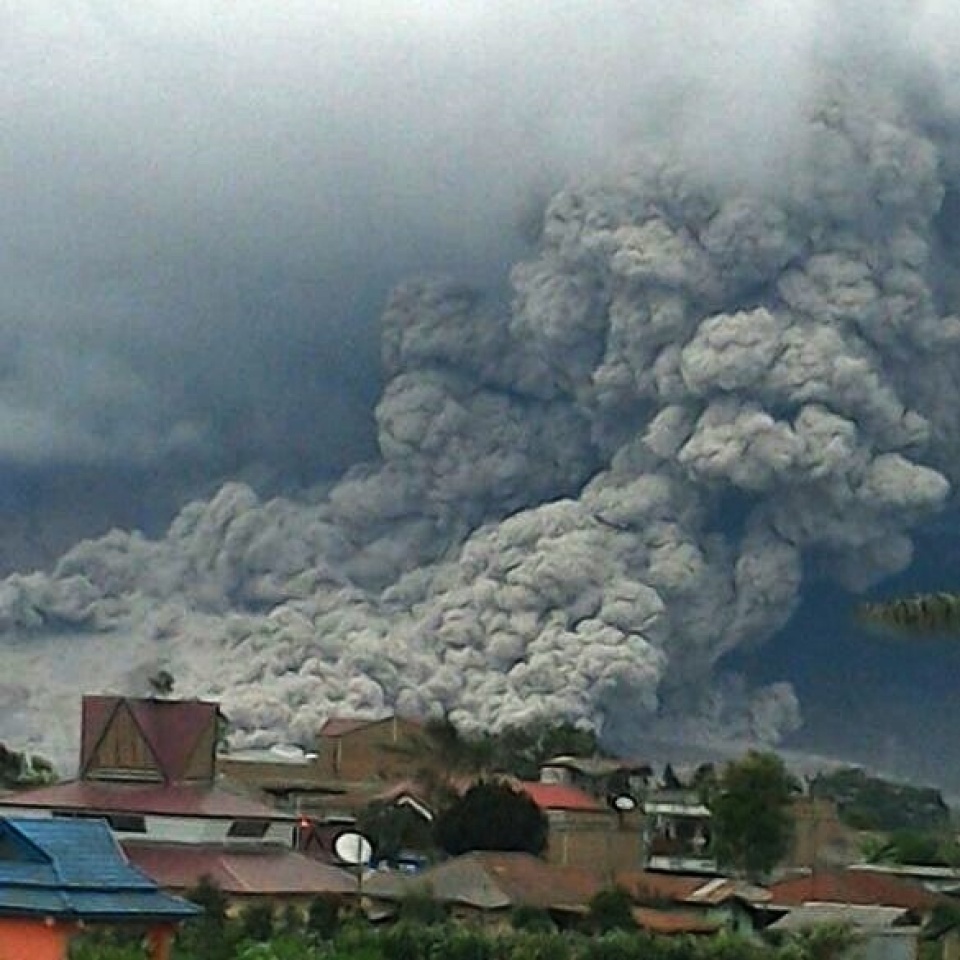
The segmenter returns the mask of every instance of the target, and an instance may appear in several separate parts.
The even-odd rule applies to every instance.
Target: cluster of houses
[[[429,893],[455,916],[489,925],[505,923],[520,906],[546,912],[560,926],[578,924],[596,893],[616,885],[629,892],[637,925],[653,933],[710,935],[724,929],[752,932],[840,920],[854,924],[883,957],[915,957],[919,927],[960,889],[960,874],[906,877],[857,865],[857,843],[827,800],[802,797],[795,803],[795,845],[777,881],[763,888],[721,875],[710,858],[710,813],[693,791],[661,788],[647,764],[607,758],[554,757],[542,766],[538,781],[512,781],[545,813],[550,831],[544,855],[476,851],[429,866],[412,857],[379,867],[348,855],[340,838],[357,835],[358,822],[371,803],[407,810],[427,823],[436,815],[422,776],[424,727],[415,720],[393,716],[378,720],[332,718],[318,733],[315,753],[291,748],[223,754],[218,749],[222,719],[217,703],[192,700],[87,695],[82,702],[80,755],[77,779],[0,796],[0,955],[55,960],[80,923],[132,920],[148,924],[152,958],[166,957],[172,929],[195,910],[180,897],[204,879],[213,881],[236,907],[256,900],[305,906],[319,895],[361,904],[372,920],[390,920],[412,894]],[[50,885],[9,880],[16,873],[48,877]],[[65,892],[55,885],[72,870],[80,880]],[[47,937],[46,954],[25,934],[28,929]]]

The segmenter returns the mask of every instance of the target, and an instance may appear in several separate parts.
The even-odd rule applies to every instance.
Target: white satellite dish
[[[373,852],[371,843],[364,835],[351,831],[347,831],[337,836],[334,842],[334,850],[340,861],[356,866],[364,865],[370,862]]]
[[[617,811],[626,812],[633,810],[637,807],[637,802],[632,796],[625,794],[614,796],[612,804]]]

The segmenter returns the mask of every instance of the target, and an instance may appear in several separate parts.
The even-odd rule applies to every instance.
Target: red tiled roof
[[[770,886],[773,904],[787,906],[818,902],[899,907],[924,913],[945,900],[919,885],[908,881],[884,875],[860,871],[819,871],[813,874],[781,881]]]
[[[164,778],[172,782],[183,778],[201,736],[216,719],[220,709],[217,703],[197,700],[166,700],[94,695],[85,695],[82,702],[81,772],[86,769],[106,729],[118,710],[129,709],[148,746],[156,759]]]
[[[638,907],[632,910],[633,916],[639,927],[651,933],[664,935],[677,934],[712,934],[717,932],[721,925],[718,921],[709,919],[701,914],[687,912]]]
[[[176,891],[183,891],[195,886],[202,877],[209,877],[224,892],[231,895],[350,894],[356,891],[356,883],[351,873],[304,856],[292,850],[262,848],[249,851],[239,851],[222,847],[126,842],[122,844],[131,862],[162,887]]]
[[[619,872],[616,877],[617,884],[627,890],[635,900],[642,902],[658,901],[680,903],[685,901],[708,882],[708,878],[701,876],[661,873],[638,870]]]
[[[211,785],[179,784],[133,784],[75,780],[0,797],[0,808],[60,809],[110,813],[117,812],[212,818],[250,818],[288,821],[296,818],[260,802]]]
[[[580,789],[569,785],[519,781],[516,785],[543,810],[555,810],[597,812],[604,812],[605,808],[593,797]]]

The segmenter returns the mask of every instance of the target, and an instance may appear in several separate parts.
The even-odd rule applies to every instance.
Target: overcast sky
[[[519,226],[538,196],[568,175],[599,168],[639,135],[679,133],[691,143],[733,144],[763,113],[767,148],[778,149],[806,81],[809,47],[820,33],[818,4],[770,3],[762,13],[743,4],[637,3],[390,2],[158,2],[136,7],[107,0],[0,6],[0,56],[3,64],[0,259],[0,460],[35,470],[78,463],[117,467],[198,458],[221,472],[264,461],[306,474],[340,469],[371,451],[369,412],[377,391],[376,319],[389,285],[411,273],[447,271],[494,288],[521,247]]]

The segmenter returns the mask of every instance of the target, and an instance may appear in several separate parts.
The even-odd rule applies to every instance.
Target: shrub
[[[632,912],[632,900],[628,892],[622,888],[616,887],[611,889],[603,890],[594,895],[589,904],[588,925],[593,932],[600,933],[617,930],[636,930],[636,924]]]
[[[246,906],[240,911],[239,918],[241,936],[245,939],[260,942],[270,941],[274,934],[274,908],[271,902],[256,902]]]
[[[340,923],[340,902],[338,898],[327,895],[320,895],[311,900],[308,910],[306,922],[307,930],[318,937],[325,940],[332,939],[337,933]]]
[[[546,933],[555,931],[556,927],[547,910],[530,906],[518,906],[513,909],[510,919],[511,925],[514,930],[523,930],[534,932]]]

